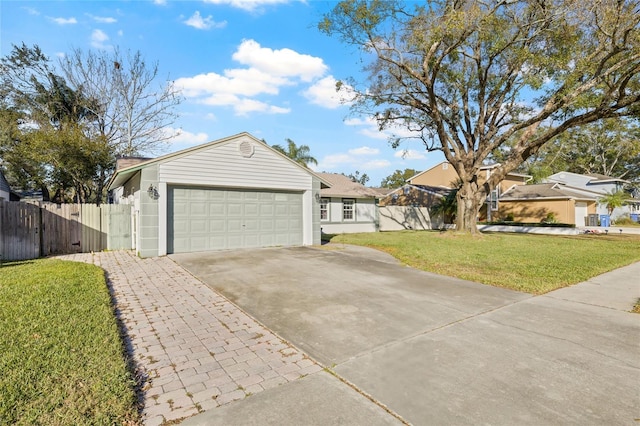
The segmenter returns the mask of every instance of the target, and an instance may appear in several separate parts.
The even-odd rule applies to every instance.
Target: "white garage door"
[[[214,188],[170,187],[168,205],[168,236],[167,247],[169,253],[178,253],[225,249],[302,245],[303,240],[302,219],[302,193],[278,192],[254,190],[230,190]]]
[[[575,223],[576,227],[582,227],[586,226],[585,219],[588,214],[588,210],[587,203],[585,202],[576,202],[575,205]]]

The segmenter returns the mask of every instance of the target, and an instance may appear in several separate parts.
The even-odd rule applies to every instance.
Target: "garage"
[[[309,245],[320,244],[320,190],[332,186],[324,178],[280,153],[264,142],[247,133],[235,135],[155,158],[131,158],[119,159],[114,173],[108,185],[111,203],[132,205],[132,244],[140,257],[162,256],[170,253],[186,253],[230,249]]]
[[[226,249],[267,247],[272,246],[294,246],[303,244],[302,211],[302,193],[256,190],[180,187],[169,187],[168,236],[168,253],[182,253]]]

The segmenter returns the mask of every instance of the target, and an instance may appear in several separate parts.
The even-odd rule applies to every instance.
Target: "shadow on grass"
[[[13,261],[2,261],[0,258],[0,267],[2,268],[6,268],[25,265],[32,264],[36,261],[34,260]]]
[[[122,318],[122,313],[111,281],[109,277],[109,273],[105,271],[105,279],[109,293],[113,312],[115,317],[123,347],[122,349],[127,368],[133,379],[135,384],[134,390],[136,395],[136,407],[138,415],[142,417],[144,406],[144,389],[149,380],[149,378],[144,368],[135,360],[132,339]]]

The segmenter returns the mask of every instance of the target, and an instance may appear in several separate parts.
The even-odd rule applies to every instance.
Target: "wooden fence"
[[[106,249],[132,249],[131,226],[131,205],[111,205],[67,204],[58,205],[50,203],[32,204],[21,202],[0,201],[0,260],[23,260],[58,254],[99,251]]]

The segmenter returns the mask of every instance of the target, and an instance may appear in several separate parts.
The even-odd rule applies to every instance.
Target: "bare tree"
[[[84,52],[77,48],[60,60],[60,65],[69,84],[75,89],[96,100],[97,131],[113,146],[117,155],[135,155],[143,153],[154,153],[162,149],[162,144],[174,136],[165,129],[174,123],[177,116],[174,110],[182,100],[178,92],[171,81],[156,84],[158,73],[158,63],[148,64],[139,51],[122,54],[117,47],[114,51]]]
[[[397,126],[411,130],[429,151],[440,150],[459,175],[462,185],[457,194],[457,229],[477,233],[476,217],[488,194],[507,175],[549,141],[569,130],[604,119],[637,116],[640,111],[640,0],[432,0],[420,2],[348,0],[339,2],[319,24],[320,30],[364,51],[370,81],[363,86],[352,78],[347,80],[356,95],[352,110],[353,114],[367,114],[376,118],[380,129],[392,129]],[[493,151],[507,144],[511,148],[486,182],[479,178],[480,169]],[[397,136],[391,143],[397,147],[402,138]]]

